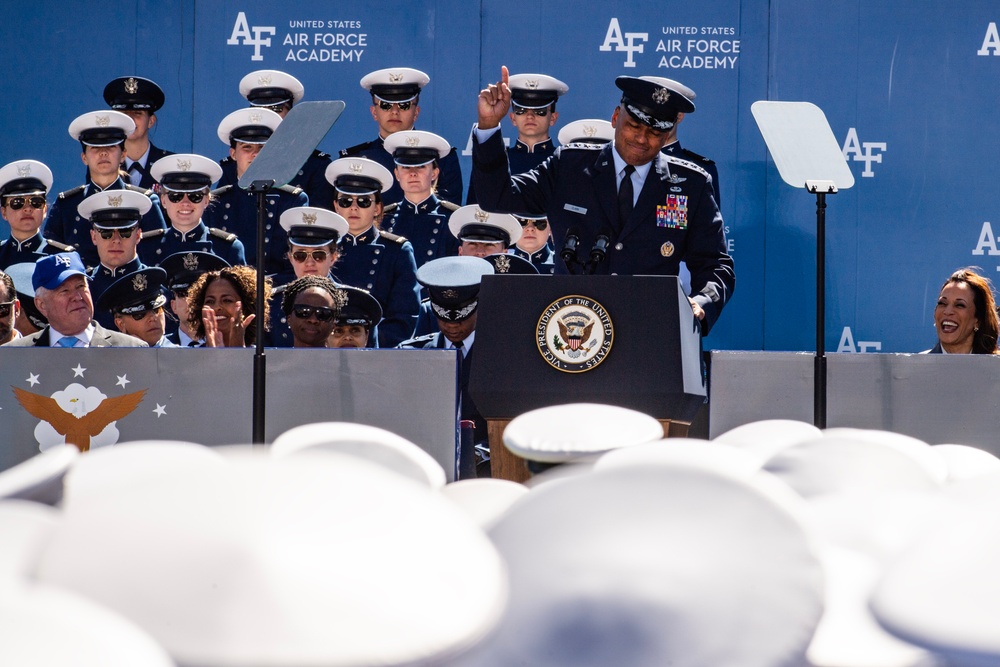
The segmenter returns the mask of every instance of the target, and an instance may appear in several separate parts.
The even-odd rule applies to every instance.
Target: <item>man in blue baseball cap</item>
[[[86,269],[78,253],[70,252],[47,256],[37,260],[32,277],[32,285],[35,291],[35,305],[50,323],[39,332],[13,340],[7,346],[70,347],[147,347],[146,343],[134,337],[108,330],[93,320],[94,306],[86,276]]]

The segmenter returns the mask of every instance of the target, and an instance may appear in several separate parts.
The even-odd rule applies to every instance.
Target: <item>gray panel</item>
[[[730,352],[713,351],[712,358],[710,392],[710,438],[744,424],[765,419],[792,419],[813,423],[813,355],[808,353]]]
[[[448,350],[331,350],[273,349],[267,351],[267,389],[266,438],[269,442],[286,430],[302,424],[320,421],[347,421],[379,426],[411,440],[434,457],[444,468],[449,480],[454,480],[457,390],[455,354]]]

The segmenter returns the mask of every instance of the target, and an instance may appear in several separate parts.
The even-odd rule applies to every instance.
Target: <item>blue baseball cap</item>
[[[51,255],[39,259],[35,262],[35,266],[32,276],[32,287],[36,292],[39,288],[56,289],[72,276],[79,275],[86,277],[86,269],[78,252],[68,252]]]

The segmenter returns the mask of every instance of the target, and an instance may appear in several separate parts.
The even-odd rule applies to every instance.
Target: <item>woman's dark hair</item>
[[[198,278],[188,291],[188,322],[199,338],[204,338],[205,334],[202,312],[208,285],[222,278],[231,284],[239,296],[243,315],[256,314],[256,268],[248,266],[239,265],[224,268],[218,271],[207,272]],[[266,278],[264,284],[264,313],[257,315],[263,317],[265,330],[270,328],[270,316],[269,311],[272,288],[271,278]],[[256,341],[256,323],[252,326],[248,326],[245,332],[245,345],[254,345]]]
[[[975,312],[978,324],[978,330],[974,333],[972,350],[972,354],[997,354],[998,331],[1000,327],[996,305],[990,280],[979,274],[974,267],[967,267],[956,271],[942,284],[941,291],[950,284],[966,284],[974,294],[974,300]]]
[[[281,307],[284,314],[290,317],[297,296],[306,290],[314,287],[324,290],[330,294],[334,302],[335,318],[339,317],[341,308],[346,305],[347,297],[344,291],[337,288],[335,283],[327,277],[315,276],[304,276],[288,284],[284,289]]]

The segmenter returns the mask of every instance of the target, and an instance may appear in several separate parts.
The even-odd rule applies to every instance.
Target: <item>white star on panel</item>
[[[156,413],[158,418],[163,416],[166,414],[165,407],[165,406],[157,404],[155,410],[154,408],[153,412]]]
[[[74,377],[83,377],[84,372],[88,369],[84,368],[78,363],[77,367],[71,369],[74,373]]]
[[[124,387],[132,381],[127,380],[127,375],[122,375],[124,376],[117,376],[118,380],[116,384],[124,388]]]
[[[40,383],[38,374],[34,374],[29,372],[29,377],[25,381],[29,383],[32,387]]]

